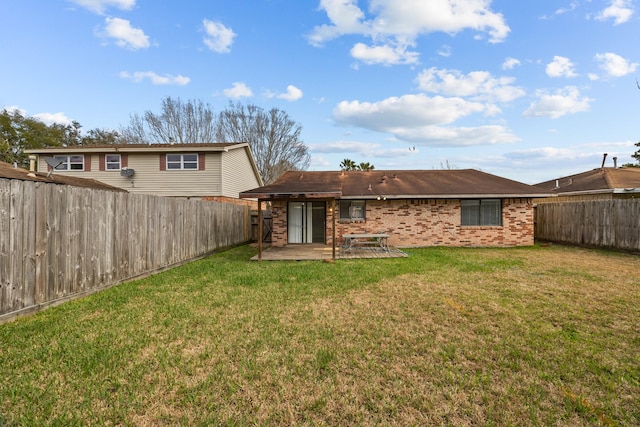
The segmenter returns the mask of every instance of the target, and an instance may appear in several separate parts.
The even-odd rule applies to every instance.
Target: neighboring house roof
[[[14,168],[11,164],[0,161],[0,178],[15,179],[26,181],[32,181],[66,185],[104,190],[122,192],[126,192],[126,190],[106,184],[96,180],[55,174],[50,175],[39,172],[33,172],[20,168]]]
[[[60,147],[46,147],[42,148],[25,150],[25,153],[55,153],[72,152],[83,153],[98,152],[102,153],[109,152],[138,152],[143,151],[150,152],[169,152],[174,151],[178,152],[193,151],[226,151],[231,148],[237,148],[249,145],[245,143],[186,143],[182,144],[174,143],[161,143],[159,144],[105,144],[83,145]]]
[[[627,193],[640,192],[640,168],[629,167],[617,168],[613,168],[606,167],[592,170],[535,184],[534,186],[542,191],[549,192],[559,195],[573,195],[603,193],[617,193],[622,194]]]
[[[472,169],[463,170],[385,170],[363,171],[288,171],[272,184],[240,193],[241,198],[273,199],[278,198],[308,198],[375,199],[381,197],[391,199],[424,198],[489,198],[520,197],[529,198],[550,196],[549,192],[540,190],[529,185]]]

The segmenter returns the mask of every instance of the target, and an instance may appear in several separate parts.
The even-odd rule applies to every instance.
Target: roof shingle
[[[472,169],[462,170],[390,170],[360,171],[288,171],[272,184],[241,193],[242,198],[272,199],[282,197],[300,197],[373,198],[381,197],[392,198],[466,198],[489,197],[548,197],[548,192],[542,191],[529,185]]]

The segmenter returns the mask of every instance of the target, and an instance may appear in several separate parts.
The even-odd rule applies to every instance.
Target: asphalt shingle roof
[[[542,191],[560,194],[574,192],[582,192],[619,189],[636,188],[640,188],[640,168],[627,167],[623,168],[607,168],[599,168],[573,175],[559,178],[535,184],[534,186]]]
[[[550,193],[529,185],[472,169],[461,170],[385,170],[363,171],[288,171],[272,184],[241,193],[241,197],[250,198],[269,199],[283,197],[301,197],[374,198],[380,197],[395,198],[466,198],[489,197],[545,197]]]

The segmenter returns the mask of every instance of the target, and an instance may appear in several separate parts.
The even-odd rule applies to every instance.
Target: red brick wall
[[[504,199],[502,212],[503,226],[460,226],[460,200],[451,200],[422,199],[418,200],[388,200],[384,201],[366,200],[366,220],[355,222],[336,221],[336,234],[339,245],[342,241],[342,234],[360,233],[389,233],[389,245],[399,247],[452,246],[525,246],[534,244],[533,205],[531,199]],[[287,201],[273,201],[272,209],[273,223],[272,246],[283,246],[287,244]],[[328,202],[327,215],[327,244],[332,245],[332,213]]]

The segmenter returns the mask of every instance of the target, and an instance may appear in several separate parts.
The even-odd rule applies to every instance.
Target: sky
[[[338,170],[343,159],[372,163],[377,170],[471,168],[532,184],[601,167],[604,152],[608,154],[607,165],[630,163],[640,137],[640,27],[639,0],[549,0],[543,1],[477,0],[1,0],[0,7],[0,106],[49,123],[79,122],[84,132],[95,128],[116,130],[129,124],[131,114],[160,113],[162,100],[168,97],[203,101],[218,113],[234,102],[281,109],[303,127],[301,138],[312,156],[309,170]]]

